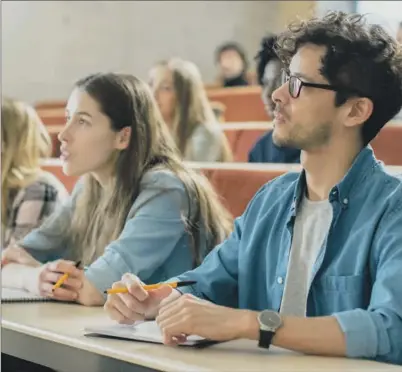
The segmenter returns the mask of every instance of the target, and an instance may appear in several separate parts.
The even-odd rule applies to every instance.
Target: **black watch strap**
[[[272,341],[273,335],[274,337],[275,332],[271,331],[263,330],[260,329],[259,339],[259,343],[258,346],[264,348],[268,349],[270,346]]]

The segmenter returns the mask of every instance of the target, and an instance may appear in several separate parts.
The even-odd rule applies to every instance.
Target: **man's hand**
[[[185,294],[175,301],[167,304],[162,303],[156,320],[163,333],[165,344],[174,345],[184,342],[187,335],[197,335],[209,339],[219,341],[226,341],[241,338],[245,338],[250,332],[250,328],[256,328],[258,333],[258,323],[256,313],[246,310],[240,310],[219,306],[207,301],[199,299],[189,294]]]
[[[112,288],[127,288],[129,293],[109,294],[104,307],[110,318],[121,324],[133,324],[135,321],[155,318],[160,304],[162,300],[169,301],[173,301],[179,297],[180,293],[168,286],[162,286],[157,289],[149,291],[144,290],[142,282],[134,275],[128,273],[122,276],[122,281],[114,283]]]

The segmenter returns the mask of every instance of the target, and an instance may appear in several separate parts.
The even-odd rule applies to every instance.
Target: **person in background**
[[[218,47],[215,52],[215,62],[218,67],[219,73],[219,83],[224,87],[246,86],[250,84],[248,74],[248,62],[245,50],[241,45],[235,42],[227,42]]]
[[[220,124],[217,120],[205,91],[200,73],[196,65],[191,62],[175,58],[157,64],[150,72],[150,78],[149,82],[162,115],[170,130],[185,161],[206,162],[223,162],[232,160],[232,154],[226,137],[223,132]]]
[[[133,76],[117,74],[95,74],[78,81],[69,98],[66,110],[66,125],[59,135],[64,174],[82,177],[77,184],[71,196],[45,223],[3,252],[2,286],[21,288],[58,300],[73,301],[90,306],[102,305],[105,299],[104,292],[127,271],[134,272],[146,282],[160,282],[200,264],[207,253],[228,234],[232,226],[231,220],[206,178],[186,167],[180,159],[174,142],[161,116],[148,85]],[[64,272],[69,274],[66,284],[52,292],[53,286]],[[74,267],[79,260],[85,270]]]
[[[396,38],[399,43],[402,44],[402,22],[400,22],[399,25],[397,32]]]
[[[3,248],[15,243],[41,224],[68,195],[64,186],[56,177],[40,168],[40,160],[50,156],[52,145],[48,132],[37,114],[33,108],[22,102],[7,98],[3,98],[1,116],[1,182],[2,200],[1,207],[2,237],[1,244]]]
[[[272,98],[272,94],[282,83],[283,65],[276,53],[275,46],[277,39],[276,35],[271,34],[263,38],[261,42],[261,48],[256,57],[258,81],[262,88],[262,99],[269,118],[273,118],[274,114],[275,104]],[[273,140],[273,131],[269,131],[257,141],[249,153],[249,162],[254,163],[300,163],[300,149],[291,148],[276,145]]]
[[[236,220],[234,231],[228,239],[210,253],[199,267],[170,280],[175,281],[195,281],[195,285],[180,288],[180,292],[166,285],[154,291],[145,291],[138,278],[127,273],[117,285],[125,285],[129,293],[121,295],[109,295],[105,308],[111,318],[121,323],[130,324],[137,320],[155,317],[164,337],[164,344],[173,345],[183,342],[187,335],[196,335],[212,340],[224,341],[242,338],[253,340],[266,350],[272,345],[307,354],[369,359],[402,365],[402,177],[389,172],[375,157],[369,143],[402,106],[402,52],[395,40],[379,25],[368,25],[362,15],[330,11],[326,16],[292,23],[278,41],[278,53],[285,64],[288,79],[272,95],[275,105],[274,143],[302,149],[301,160],[304,171],[288,173],[263,186],[248,206],[244,214]],[[123,301],[128,307],[119,306]]]

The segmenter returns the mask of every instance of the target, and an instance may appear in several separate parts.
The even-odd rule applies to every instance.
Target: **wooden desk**
[[[273,347],[270,351],[259,349],[255,342],[242,340],[225,343],[202,349],[186,348],[172,348],[161,345],[111,339],[87,337],[83,335],[84,327],[111,321],[106,318],[102,308],[87,308],[82,306],[56,303],[32,303],[30,304],[2,304],[2,352],[64,372],[74,372],[78,371],[95,372],[129,371],[134,372],[156,371],[177,372],[223,372],[227,371],[302,372],[327,371],[384,372],[401,371],[401,367],[361,360],[354,360],[343,358],[331,358],[308,356]]]

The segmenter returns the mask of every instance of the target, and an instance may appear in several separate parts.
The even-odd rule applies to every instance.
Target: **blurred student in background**
[[[399,24],[399,25],[396,38],[399,43],[402,44],[402,20]]]
[[[85,305],[102,305],[105,299],[103,293],[126,272],[133,272],[147,282],[159,282],[198,265],[212,248],[226,237],[232,227],[231,220],[206,179],[185,167],[179,157],[177,149],[161,116],[148,85],[133,76],[113,74],[96,74],[80,80],[70,96],[66,110],[66,125],[59,135],[64,173],[68,175],[83,176],[74,189],[71,197],[39,228],[29,234],[15,246],[10,247],[3,252],[2,282],[4,286],[22,288],[34,293],[60,300],[75,301]],[[70,273],[69,278],[62,287],[52,291],[53,285],[63,273]],[[81,260],[85,272],[73,264]]]
[[[190,62],[176,58],[158,63],[150,72],[150,84],[163,117],[171,131],[184,160],[193,161],[223,162],[232,160],[232,154],[227,140],[223,132],[220,124],[217,120],[206,94],[200,72],[196,66]]]
[[[59,203],[67,196],[67,192],[63,185],[55,176],[40,169],[40,160],[50,156],[52,147],[50,138],[47,131],[34,109],[22,102],[6,98],[2,101],[1,150],[1,177],[2,199],[1,209],[2,235],[1,245],[4,248],[22,238],[33,229],[39,226],[45,218],[51,214]]]
[[[235,42],[227,42],[218,47],[215,52],[215,62],[218,68],[218,76],[219,84],[225,87],[245,86],[250,85],[250,77],[248,73],[248,61],[246,53],[243,47],[239,44]]]
[[[277,35],[268,35],[261,40],[261,48],[256,57],[257,65],[257,74],[259,83],[262,88],[262,100],[266,109],[269,118],[273,119],[274,115],[275,104],[272,98],[272,94],[282,83],[283,64],[278,57],[275,51],[275,46],[277,39]],[[260,163],[300,163],[300,150],[295,148],[280,147],[275,144],[272,139],[273,131],[269,131],[256,142],[249,154],[249,162]]]

